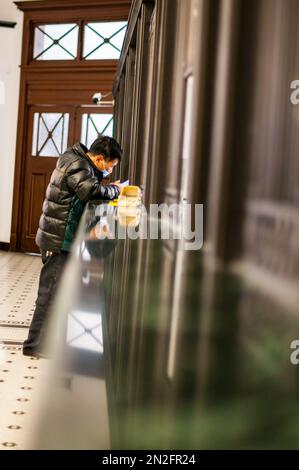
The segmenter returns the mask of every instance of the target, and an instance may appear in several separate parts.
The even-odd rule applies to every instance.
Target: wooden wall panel
[[[36,231],[36,226],[38,226],[38,222],[41,214],[41,206],[40,202],[43,201],[46,189],[46,176],[42,173],[33,173],[31,176],[30,194],[29,197],[30,201],[29,206],[30,207],[28,225],[28,236],[35,239]]]
[[[249,263],[272,278],[298,280],[298,214],[299,180],[298,137],[299,107],[290,104],[290,83],[299,75],[299,60],[297,55],[299,7],[297,0],[254,0],[250,2],[235,0],[197,0],[152,2],[136,0],[125,51],[120,61],[113,92],[120,101],[120,77],[126,75],[129,62],[127,53],[132,45],[136,46],[136,72],[131,121],[133,125],[130,134],[130,176],[143,188],[146,203],[159,201],[174,202],[180,200],[184,126],[186,110],[186,81],[190,75],[194,77],[192,125],[189,149],[190,182],[188,198],[193,203],[204,203],[205,259],[209,265],[229,267],[236,261],[245,264]],[[155,20],[148,30],[142,22],[146,8],[155,10]],[[118,122],[129,119],[124,108]],[[142,80],[144,66],[147,72]]]

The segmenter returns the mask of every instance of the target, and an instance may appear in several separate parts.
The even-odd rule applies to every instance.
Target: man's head
[[[117,141],[113,138],[108,136],[99,136],[93,143],[90,148],[88,154],[99,171],[106,171],[110,174],[112,172],[114,167],[120,162],[122,155],[122,150],[120,146]]]

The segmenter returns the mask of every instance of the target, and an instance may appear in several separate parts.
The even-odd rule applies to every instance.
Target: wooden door
[[[35,237],[41,212],[47,186],[49,182],[51,174],[55,167],[58,157],[74,139],[75,107],[49,106],[31,106],[29,113],[25,163],[25,172],[22,221],[21,251],[28,252],[37,252],[38,249],[35,243]]]
[[[59,156],[69,146],[80,140],[88,148],[101,132],[112,137],[113,131],[113,111],[112,107],[84,106],[32,106],[29,113],[25,165],[25,179],[23,201],[21,251],[26,252],[38,252],[38,248],[35,243],[35,238],[47,187]]]
[[[102,125],[106,120],[92,116],[99,114],[108,115],[112,110],[92,106],[92,97],[97,92],[110,99],[119,56],[124,38],[131,0],[110,0],[103,3],[92,0],[59,0],[59,7],[56,0],[47,0],[47,2],[18,2],[18,8],[24,12],[19,111],[16,152],[12,219],[10,243],[10,250],[33,252],[38,251],[35,241],[36,232],[47,185],[59,154],[69,145],[81,140],[87,144],[96,135],[96,128],[107,127]],[[112,128],[111,121],[105,132]],[[83,125],[86,132],[83,136]]]

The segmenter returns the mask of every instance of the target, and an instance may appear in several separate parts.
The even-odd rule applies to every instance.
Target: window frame
[[[35,111],[33,107],[32,118],[32,133],[31,137],[32,143],[32,151],[31,156],[35,158],[37,157],[46,158],[57,158],[65,151],[69,144],[69,137],[71,125],[70,121],[71,115],[70,110],[66,110],[60,111],[54,108],[48,107],[44,107],[44,109],[36,110]],[[66,134],[61,136],[61,149],[58,148],[56,138],[53,134],[54,130],[59,126],[60,121],[62,121],[62,135],[65,130]],[[41,153],[46,146],[48,142],[52,142],[57,151],[57,155],[42,155]],[[51,129],[48,122],[44,119],[44,115],[48,115],[51,114],[61,115],[54,124]],[[44,126],[44,129],[52,136],[48,136],[43,142],[41,147],[39,149],[40,138],[40,134],[42,126]],[[65,127],[67,124],[67,130]],[[34,133],[36,128],[36,134]]]
[[[30,61],[34,63],[35,64],[41,62],[45,63],[47,62],[53,64],[51,63],[62,62],[77,62],[80,52],[80,21],[71,22],[71,21],[66,22],[62,21],[56,21],[54,22],[41,22],[33,23],[31,32],[32,36],[32,40],[31,42],[32,46],[30,50]],[[69,60],[60,59],[56,60],[48,59],[43,59],[39,60],[35,58],[34,57],[35,35],[35,28],[40,27],[48,25],[63,25],[71,25],[76,24],[78,27],[78,34],[77,51],[76,56],[73,60],[67,59]],[[42,51],[41,55],[44,53]]]
[[[93,65],[115,66],[119,59],[85,59],[83,55],[84,47],[84,34],[86,25],[94,23],[117,22],[127,22],[127,17],[122,20],[118,18],[102,18],[94,19],[96,18],[75,19],[69,18],[64,18],[46,21],[31,21],[30,28],[30,40],[27,54],[28,58],[27,63],[31,66],[38,67],[55,66],[72,67],[76,66],[85,67],[89,67]],[[72,59],[60,60],[61,59],[55,60],[48,59],[42,60],[38,60],[34,58],[34,50],[35,28],[39,26],[50,25],[54,25],[57,24],[78,24],[78,41],[76,58]]]
[[[82,23],[82,33],[81,31],[82,37],[82,42],[81,46],[80,55],[81,60],[86,62],[91,63],[94,61],[98,63],[100,62],[113,60],[114,61],[118,61],[121,55],[121,51],[118,59],[87,59],[83,56],[85,35],[84,36],[85,31],[85,27],[89,24],[106,23],[110,23],[108,22],[114,23],[119,22],[119,23],[123,22],[127,22],[126,29],[127,32],[128,23],[127,20],[119,20],[113,19],[115,20],[108,20],[110,21],[104,20],[98,20],[88,21],[84,20]],[[124,45],[124,40],[123,43]]]
[[[79,118],[78,120],[78,124],[81,128],[81,133],[80,140],[83,144],[89,148],[90,144],[84,137],[84,140],[82,135],[83,131],[83,118],[86,114],[88,116],[87,118],[86,126],[87,136],[90,136],[89,131],[89,119],[93,120],[89,116],[94,115],[98,116],[99,115],[104,115],[111,116],[108,122],[105,127],[109,127],[108,126],[112,120],[112,128],[114,128],[114,122],[113,109],[111,112],[107,112],[107,109],[103,108],[102,108],[100,113],[99,111],[99,106],[93,110],[89,111],[85,110],[87,109],[82,108],[82,112],[80,109],[80,114],[78,114]],[[97,130],[99,130],[96,125],[96,123],[93,123]],[[98,111],[97,113],[91,111],[96,111],[94,110]],[[105,135],[110,135],[106,133],[105,131]],[[111,136],[112,138],[113,136],[113,132]],[[94,140],[92,138],[91,142]]]

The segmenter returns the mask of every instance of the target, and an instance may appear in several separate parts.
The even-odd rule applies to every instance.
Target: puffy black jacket
[[[67,149],[64,154],[59,157],[55,168],[51,176],[50,182],[47,188],[45,201],[44,202],[35,241],[41,250],[50,251],[57,253],[61,251],[69,251],[71,244],[73,240],[86,203],[90,199],[113,199],[118,197],[119,193],[118,187],[113,185],[100,185],[103,175],[95,166],[86,153],[88,150],[83,144],[77,143],[72,147]]]

